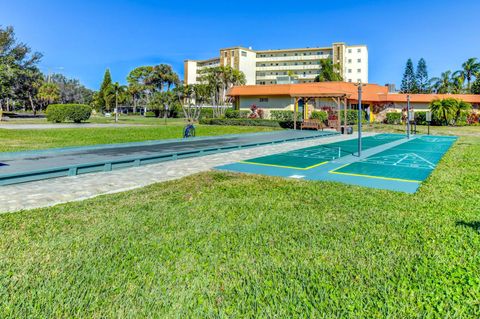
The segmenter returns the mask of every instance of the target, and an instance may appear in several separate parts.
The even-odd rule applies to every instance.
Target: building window
[[[348,69],[348,73],[352,73],[352,69]]]
[[[231,51],[231,56],[234,57],[235,56],[235,52],[233,51]]]
[[[361,82],[361,79],[357,79],[357,82]]]
[[[352,53],[352,49],[348,49],[348,53]]]
[[[268,98],[259,98],[259,102],[268,102]]]
[[[357,69],[357,73],[361,73],[361,69]]]
[[[298,53],[295,53],[295,56],[298,56]]]
[[[358,47],[357,52],[360,53],[361,51],[360,47],[359,49]]]
[[[348,79],[348,82],[352,82],[352,79]]]
[[[247,57],[247,52],[243,51],[241,51],[241,56],[246,57]]]
[[[357,59],[357,62],[360,63],[361,63],[361,59]]]
[[[352,63],[352,59],[348,59],[348,63]]]

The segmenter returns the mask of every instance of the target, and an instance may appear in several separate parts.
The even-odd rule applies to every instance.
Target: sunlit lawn
[[[467,129],[478,136],[462,136],[444,157],[433,174],[414,195],[324,182],[311,182],[216,172],[205,173],[132,191],[59,206],[4,215],[0,216],[0,318],[76,317],[95,318],[113,317],[240,318],[272,317],[279,318],[476,318],[480,317],[480,127]]]

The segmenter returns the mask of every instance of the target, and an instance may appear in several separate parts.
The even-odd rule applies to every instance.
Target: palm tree
[[[317,82],[339,81],[343,81],[343,79],[340,73],[340,65],[338,64],[334,64],[332,60],[328,59],[321,59],[320,62],[320,74],[316,76],[314,81]]]
[[[472,109],[472,105],[469,103],[465,102],[462,100],[457,100],[457,102],[455,116],[454,121],[456,125],[458,121],[462,113],[462,112],[466,112]]]
[[[451,77],[450,84],[451,92],[449,93],[458,94],[463,93],[464,89],[464,83],[465,79],[463,71],[459,70],[459,71],[454,72]]]
[[[115,98],[115,122],[118,122],[118,104],[119,96],[120,94],[124,94],[126,93],[128,89],[127,86],[123,85],[121,85],[117,82],[116,82],[112,84],[112,91],[114,92]]]
[[[451,84],[451,76],[452,72],[451,71],[447,71],[442,73],[441,73],[440,77],[436,77],[431,79],[429,82],[430,86],[432,90],[433,91],[438,94],[443,94],[448,93],[450,92]]]
[[[455,113],[457,109],[458,101],[452,98],[448,98],[448,99],[439,100],[435,100],[430,103],[430,108],[431,112],[437,116],[439,118],[443,118],[445,125],[449,124],[450,120]]]
[[[467,80],[467,86],[468,90],[470,90],[472,77],[475,76],[476,73],[480,72],[480,62],[477,61],[477,58],[469,58],[467,61],[462,64],[462,73],[464,80]]]

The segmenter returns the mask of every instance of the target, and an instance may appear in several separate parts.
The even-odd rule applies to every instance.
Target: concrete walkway
[[[356,138],[356,134],[345,137],[340,135],[298,142],[292,142],[240,150],[230,152],[191,158],[125,169],[102,173],[90,174],[46,180],[0,187],[0,213],[12,212],[20,210],[51,206],[61,203],[86,199],[100,195],[125,191],[149,185],[155,183],[177,179],[197,173],[210,170],[216,166],[223,165],[255,157],[273,154],[306,147],[334,142],[345,139]],[[363,136],[376,135],[372,133],[364,134]]]

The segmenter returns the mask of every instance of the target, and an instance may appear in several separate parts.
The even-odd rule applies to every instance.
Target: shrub
[[[419,111],[414,113],[414,118],[417,125],[428,125],[427,121],[426,120],[426,111]],[[434,126],[438,126],[442,125],[442,120],[437,117],[436,113],[433,113],[432,116],[432,120],[430,123],[430,125]]]
[[[311,115],[310,116],[311,119],[317,119],[321,121],[321,122],[325,122],[327,120],[328,116],[327,112],[323,111],[312,111]]]
[[[202,119],[198,122],[201,124],[210,125],[221,125],[242,126],[261,126],[276,127],[280,127],[279,123],[278,121],[261,119],[239,118],[217,118],[213,119]]]
[[[88,120],[90,117],[92,112],[92,108],[88,105],[76,104],[52,104],[47,107],[46,114],[47,120],[53,122],[58,123],[66,121],[72,121],[78,123]]]
[[[227,109],[225,113],[225,117],[228,118],[248,118],[248,116],[250,113],[250,111],[246,110],[239,110]]]
[[[347,125],[353,125],[358,123],[358,110],[347,110]],[[367,122],[366,117],[366,112],[364,111],[362,111],[362,123],[366,123]],[[340,115],[341,123],[343,126],[344,122],[344,110],[341,110]],[[336,116],[337,116],[337,112],[332,113]]]
[[[389,112],[387,113],[386,114],[386,123],[389,124],[400,124],[401,122],[402,117],[402,113],[398,112]]]
[[[264,113],[263,109],[260,108],[255,105],[251,105],[250,110],[251,111],[249,115],[248,114],[248,118],[255,119],[263,119],[264,117]]]
[[[270,117],[272,120],[283,121],[293,121],[294,117],[294,113],[293,111],[285,110],[274,110],[270,111]]]
[[[148,110],[145,114],[145,117],[155,117],[155,112],[149,111]]]

